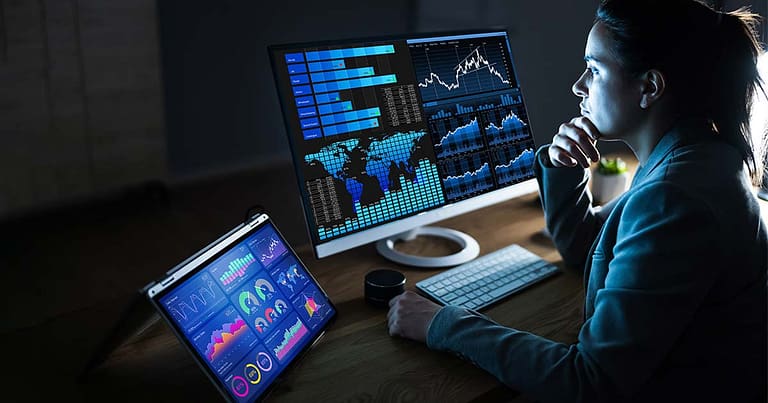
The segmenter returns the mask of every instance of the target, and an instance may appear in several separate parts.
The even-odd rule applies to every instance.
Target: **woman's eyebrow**
[[[595,63],[596,64],[602,64],[602,62],[597,58],[591,55],[587,55],[585,56],[584,57],[584,61],[588,63],[591,62]]]

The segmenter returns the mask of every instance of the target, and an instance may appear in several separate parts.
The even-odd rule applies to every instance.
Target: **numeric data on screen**
[[[273,59],[304,201],[314,242],[323,242],[514,184],[533,177],[532,169],[534,145],[522,96],[515,74],[506,33],[497,32],[438,37],[342,43],[319,46],[309,45],[275,51]]]

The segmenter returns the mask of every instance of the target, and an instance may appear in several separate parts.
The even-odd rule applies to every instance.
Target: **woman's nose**
[[[577,96],[582,97],[586,97],[587,95],[587,89],[584,83],[585,80],[586,70],[585,71],[573,85],[572,88],[572,92]]]

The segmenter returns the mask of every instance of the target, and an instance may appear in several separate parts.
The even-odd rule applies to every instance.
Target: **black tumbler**
[[[366,273],[365,280],[364,292],[366,301],[375,306],[380,307],[387,307],[390,299],[404,292],[406,280],[405,276],[400,272],[389,269],[379,269]]]

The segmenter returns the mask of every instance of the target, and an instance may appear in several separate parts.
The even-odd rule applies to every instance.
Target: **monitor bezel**
[[[277,52],[299,47],[316,47],[340,45],[352,42],[376,42],[398,40],[422,39],[481,34],[503,34],[507,41],[509,55],[513,66],[515,64],[507,27],[500,26],[481,29],[473,29],[421,32],[386,35],[371,37],[350,37],[339,39],[269,45],[267,48],[273,73],[275,89],[278,96],[284,123],[284,129],[289,142],[292,163],[300,196],[306,232],[316,258],[324,258],[360,246],[398,235],[418,227],[430,224],[496,204],[527,194],[539,191],[535,176],[514,184],[453,203],[449,203],[420,212],[415,213],[381,224],[326,241],[315,242],[316,236],[312,233],[311,216],[312,212],[305,202],[307,196],[301,182],[300,162],[294,152],[295,148],[293,136],[290,129],[291,123],[288,118],[288,101],[281,95],[278,83],[280,78],[277,73]],[[519,81],[517,69],[512,68],[525,106],[525,94]],[[537,148],[530,118],[528,124],[534,144],[534,154]]]

